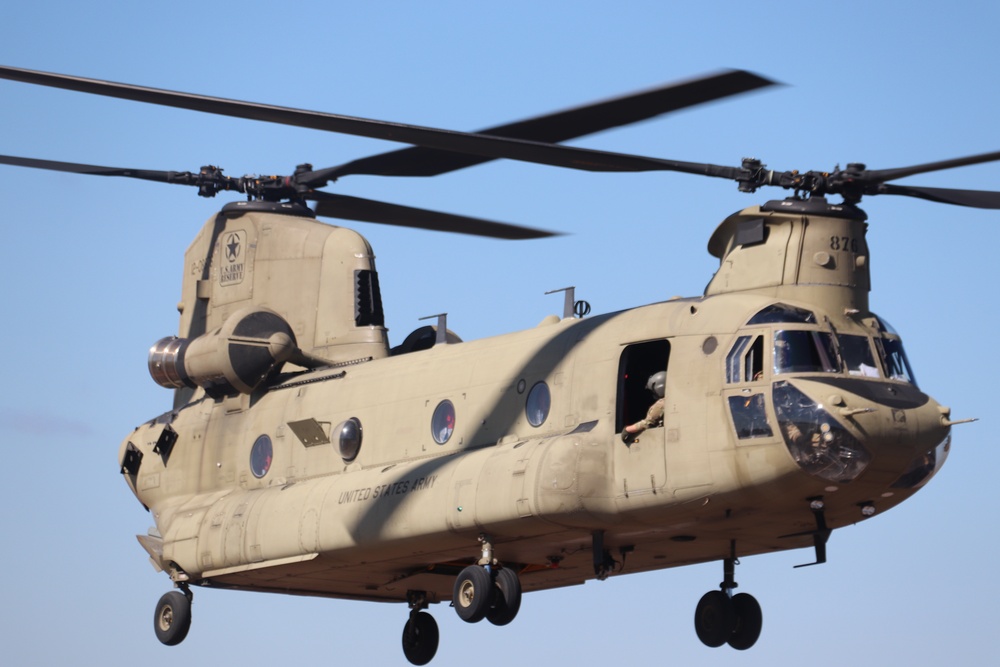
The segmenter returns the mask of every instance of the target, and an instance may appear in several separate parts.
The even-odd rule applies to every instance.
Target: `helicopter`
[[[999,152],[896,169],[870,170],[858,163],[828,172],[772,171],[755,159],[729,167],[572,148],[555,142],[689,105],[673,87],[599,104],[471,134],[324,114],[3,67],[1,78],[221,114],[412,143],[414,147],[322,170],[303,164],[290,176],[229,178],[214,166],[195,173],[126,169],[0,156],[2,164],[191,185],[204,197],[231,190],[248,195],[209,219],[186,252],[179,335],[163,338],[149,350],[152,379],[175,391],[173,408],[124,437],[117,463],[126,482],[156,524],[138,539],[154,566],[176,585],[155,605],[154,631],[163,644],[179,644],[190,630],[192,586],[407,603],[410,612],[402,633],[403,653],[412,664],[427,664],[436,652],[440,636],[429,605],[450,601],[462,620],[507,625],[516,618],[523,593],[687,564],[722,561],[724,582],[704,595],[695,609],[695,632],[706,646],[750,649],[760,636],[763,612],[753,595],[734,592],[738,557],[811,547],[816,565],[825,562],[831,531],[888,510],[921,489],[943,465],[951,444],[952,412],[919,390],[898,333],[869,309],[870,259],[861,197],[890,193],[958,205],[1000,209],[1000,193],[895,185],[891,180],[1000,158]],[[677,171],[734,180],[744,193],[775,185],[794,195],[732,214],[716,229],[707,246],[720,265],[703,294],[595,316],[567,289],[563,316],[548,318],[533,329],[466,343],[448,329],[444,315],[390,348],[372,250],[360,233],[316,221],[318,215],[518,239],[540,238],[553,232],[335,195],[318,189],[349,173],[431,176],[496,157],[595,171]],[[745,72],[707,77],[691,104],[764,87],[769,81]]]

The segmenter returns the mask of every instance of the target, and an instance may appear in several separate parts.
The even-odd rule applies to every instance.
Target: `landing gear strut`
[[[738,586],[734,579],[735,566],[738,562],[735,556],[735,542],[732,543],[732,557],[724,559],[724,580],[720,585],[720,590],[707,592],[698,603],[695,613],[695,629],[699,639],[708,647],[718,647],[727,643],[734,649],[745,650],[753,646],[759,637],[762,627],[762,612],[759,604],[753,596],[743,593],[733,595],[733,590]]]
[[[437,624],[433,616],[423,610],[428,607],[425,591],[408,591],[407,599],[410,609],[409,618],[403,629],[402,640],[402,645],[405,657],[412,665],[425,665],[430,662],[436,653],[439,642],[439,632]]]

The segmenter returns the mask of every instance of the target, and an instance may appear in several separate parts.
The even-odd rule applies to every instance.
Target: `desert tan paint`
[[[210,219],[186,255],[180,334],[191,338],[220,327],[230,315],[249,305],[270,308],[291,323],[301,351],[342,365],[280,378],[256,393],[214,398],[181,390],[174,413],[136,429],[122,444],[144,454],[138,475],[124,475],[157,526],[140,539],[156,564],[177,579],[250,589],[402,601],[408,590],[425,590],[432,601],[450,598],[454,578],[433,574],[439,564],[472,562],[479,554],[478,535],[488,535],[502,561],[521,564],[525,591],[574,584],[594,577],[591,548],[593,531],[604,531],[605,546],[629,552],[626,571],[640,571],[728,557],[734,539],[741,555],[810,546],[811,536],[781,537],[816,528],[806,499],[824,495],[830,528],[857,522],[859,504],[878,499],[880,511],[904,500],[913,490],[889,488],[915,458],[940,443],[947,433],[938,404],[929,399],[902,414],[806,377],[795,386],[820,403],[833,403],[848,415],[842,423],[872,446],[874,462],[861,478],[842,486],[808,475],[796,465],[777,430],[772,436],[737,440],[726,401],[772,385],[771,360],[766,357],[761,378],[726,383],[726,356],[739,335],[770,332],[776,325],[745,326],[749,317],[777,301],[814,311],[826,331],[874,335],[868,307],[869,265],[863,220],[762,211],[755,207],[728,218],[708,246],[721,262],[703,297],[676,300],[584,319],[550,319],[533,330],[391,356],[384,326],[354,326],[354,271],[375,269],[371,247],[357,233],[299,217],[259,213]],[[619,360],[629,345],[660,339],[670,342],[664,423],[626,446],[616,425]],[[524,414],[527,391],[540,380],[549,384],[552,410],[542,426],[532,427]],[[337,425],[354,417],[364,428],[358,458],[345,463],[336,446]],[[433,410],[445,398],[455,406],[455,432],[445,445],[435,443],[430,427]],[[273,442],[273,463],[261,480],[250,471],[250,447],[263,434]],[[759,243],[736,245],[734,232],[744,220],[763,219],[767,238]],[[166,463],[152,451],[167,422],[179,437]],[[301,423],[332,442],[306,443],[288,425]]]

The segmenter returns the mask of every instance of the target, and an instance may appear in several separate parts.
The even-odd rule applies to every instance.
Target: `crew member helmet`
[[[665,379],[666,375],[665,371],[660,371],[650,376],[645,387],[652,392],[659,398],[663,398],[665,394]]]

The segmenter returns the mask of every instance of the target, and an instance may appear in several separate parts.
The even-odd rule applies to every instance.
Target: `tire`
[[[404,627],[402,638],[402,646],[405,657],[413,665],[425,665],[433,659],[439,644],[439,630],[434,617],[424,611],[412,615]]]
[[[508,624],[515,619],[520,607],[522,588],[517,574],[509,568],[502,568],[497,573],[495,581],[494,602],[486,617],[488,621],[494,625],[501,626]]]
[[[695,630],[702,643],[710,647],[719,647],[726,643],[732,634],[736,624],[736,620],[734,606],[730,597],[720,590],[707,592],[698,603],[695,614]]]
[[[493,603],[494,595],[494,585],[490,575],[483,566],[473,565],[463,569],[456,579],[453,591],[453,604],[459,617],[469,623],[479,622],[487,615]]]
[[[180,592],[174,591],[165,594],[161,597],[157,604],[154,616],[154,630],[159,641],[168,646],[173,646],[182,642],[188,634],[191,622],[191,604],[188,598]]]
[[[745,593],[741,593],[733,596],[732,601],[736,619],[734,630],[728,640],[728,645],[737,650],[746,650],[753,646],[759,637],[762,627],[762,613],[760,605],[753,596]]]

